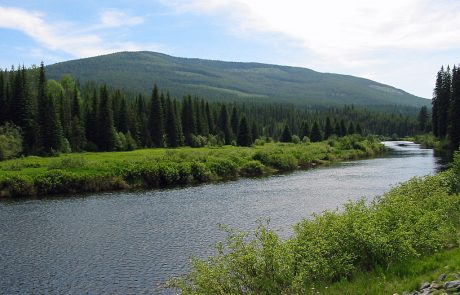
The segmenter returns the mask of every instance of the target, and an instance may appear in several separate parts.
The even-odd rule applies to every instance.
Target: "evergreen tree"
[[[114,126],[112,104],[110,96],[106,84],[100,88],[100,92],[99,97],[100,101],[98,109],[98,137],[97,142],[98,148],[102,151],[111,151],[115,150],[116,134]]]
[[[342,130],[339,122],[337,121],[335,121],[334,134],[335,134],[339,137],[343,136],[342,135]]]
[[[180,144],[180,137],[179,139],[177,116],[174,106],[169,96],[166,100],[166,109],[167,113],[166,120],[166,129],[165,127],[166,134],[166,138],[168,147],[178,147]]]
[[[151,106],[149,117],[148,126],[152,142],[152,146],[157,147],[164,147],[164,141],[163,139],[164,135],[164,127],[163,108],[160,96],[156,85],[155,83],[152,93],[151,102],[150,106]]]
[[[129,119],[128,109],[126,101],[127,100],[123,97],[122,97],[120,103],[119,112],[117,118],[118,116],[118,120],[117,130],[123,133],[127,133],[130,128],[128,123]]]
[[[301,130],[300,134],[302,139],[305,137],[310,137],[310,127],[307,121],[303,121],[301,126]]]
[[[174,98],[173,102],[174,112],[176,117],[177,123],[177,135],[179,142],[178,141],[179,146],[185,145],[184,144],[184,136],[182,126],[181,118],[178,104],[176,100]]]
[[[442,72],[442,81],[441,92],[439,97],[437,97],[438,103],[437,115],[438,123],[438,136],[444,139],[447,134],[448,124],[449,108],[451,89],[451,76],[449,66],[447,70]]]
[[[280,142],[291,142],[292,140],[292,134],[291,132],[288,124],[285,124],[285,125],[284,129],[280,138]]]
[[[437,74],[436,82],[432,100],[432,126],[433,134],[437,137],[439,137],[440,132],[439,131],[439,110],[440,98],[442,95],[442,86],[443,68],[441,68],[441,69]]]
[[[342,119],[340,122],[340,136],[344,136],[347,135],[348,131],[347,133],[347,128],[345,124],[345,121]]]
[[[251,134],[253,142],[254,141],[259,138],[259,134],[257,126],[255,122],[253,121],[251,129]]]
[[[191,146],[192,146],[193,142],[193,138],[192,135],[196,134],[196,124],[194,112],[193,103],[190,95],[184,97],[183,101],[182,112],[182,128],[186,145]]]
[[[417,119],[418,119],[419,129],[420,132],[425,132],[427,131],[428,123],[428,110],[426,106],[422,106],[419,112]]]
[[[75,87],[73,93],[74,97],[72,103],[72,117],[70,135],[69,141],[71,146],[72,151],[77,152],[84,150],[86,143],[85,130],[84,125],[82,119],[81,104],[79,94],[75,83]]]
[[[327,139],[334,133],[334,131],[329,117],[326,118],[325,131],[324,138]]]
[[[232,110],[231,121],[231,125],[232,133],[236,136],[238,134],[239,126],[239,122],[238,113],[236,107],[234,106]]]
[[[6,121],[7,113],[7,108],[8,110],[6,98],[5,91],[4,75],[3,70],[0,69],[0,125],[3,125],[7,120]]]
[[[220,130],[223,134],[225,144],[231,144],[231,128],[229,124],[228,114],[225,103],[224,105],[223,103],[220,110],[219,121],[219,126]]]
[[[86,110],[85,123],[85,127],[86,139],[92,143],[97,144],[99,134],[98,127],[98,98],[96,90],[94,90],[89,102]]]
[[[206,102],[205,105],[205,109],[207,121],[209,133],[214,134],[215,132],[214,121],[212,113],[209,106],[208,102]]]
[[[322,140],[321,130],[320,129],[319,125],[317,121],[315,121],[312,128],[311,132],[311,136],[310,138],[312,142],[318,142]]]
[[[251,134],[248,123],[247,124],[246,118],[247,117],[243,116],[239,125],[239,129],[237,137],[237,145],[242,146],[251,146],[252,142]]]
[[[37,99],[38,105],[38,139],[39,144],[38,148],[43,154],[48,155],[54,154],[60,150],[61,144],[63,139],[62,136],[62,130],[53,99],[47,96],[46,87],[46,80],[44,66],[42,62],[39,70],[38,91]]]
[[[458,150],[460,143],[460,69],[455,67],[454,66],[452,73],[452,89],[451,106],[450,123],[449,134],[451,146],[454,150]]]
[[[351,135],[354,134],[355,134],[355,128],[353,122],[351,122],[350,121],[349,126],[347,130],[347,133]]]
[[[363,131],[359,122],[358,121],[356,129],[356,133],[360,135],[363,135]]]

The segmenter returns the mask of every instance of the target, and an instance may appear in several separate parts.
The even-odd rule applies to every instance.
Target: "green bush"
[[[449,244],[458,242],[458,227],[460,223],[460,196],[450,192],[454,174],[453,170],[439,175],[413,179],[392,190],[369,204],[362,201],[346,204],[341,211],[328,211],[309,220],[304,220],[295,226],[294,236],[287,240],[281,240],[275,231],[269,229],[268,225],[258,226],[253,235],[227,230],[228,236],[226,241],[217,245],[217,253],[207,260],[195,259],[190,273],[183,278],[170,281],[172,286],[179,287],[183,294],[307,294],[315,285],[331,283],[352,278],[358,272],[378,268],[382,268],[441,250]]]
[[[247,162],[241,166],[239,174],[243,176],[260,176],[264,174],[265,170],[265,166],[261,163],[259,161],[253,160],[248,162]]]
[[[9,123],[5,123],[4,125],[0,126],[0,161],[13,158],[18,156],[22,151],[23,141],[20,128],[14,125]]]

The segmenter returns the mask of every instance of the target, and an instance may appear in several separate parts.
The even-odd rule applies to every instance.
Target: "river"
[[[271,226],[280,232],[280,236],[287,237],[292,233],[292,225],[302,219],[325,210],[338,208],[348,200],[356,200],[363,197],[368,200],[413,177],[436,173],[444,166],[441,158],[434,156],[433,151],[408,142],[385,142],[390,151],[384,156],[365,160],[343,162],[310,170],[253,179],[246,179],[182,188],[148,191],[118,192],[79,196],[71,196],[0,202],[0,294],[136,294],[169,293],[157,289],[159,283],[172,276],[186,272],[191,255],[205,257],[213,252],[211,245],[225,237],[218,229],[218,224],[225,224],[245,231],[256,228],[258,218],[269,218]]]

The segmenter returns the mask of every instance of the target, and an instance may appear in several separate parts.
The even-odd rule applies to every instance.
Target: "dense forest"
[[[178,99],[170,96],[168,91],[161,90],[152,82],[153,89],[150,97],[140,94],[133,94],[123,89],[116,89],[90,82],[81,85],[69,75],[63,75],[59,81],[46,79],[45,68],[42,62],[41,67],[23,68],[0,71],[0,159],[10,158],[19,154],[32,155],[51,155],[62,152],[130,150],[147,147],[211,146],[230,145],[249,146],[257,140],[291,142],[310,141],[315,142],[334,136],[339,137],[356,133],[364,135],[371,134],[390,136],[407,136],[430,129],[428,121],[417,118],[415,114],[404,109],[381,112],[351,105],[338,108],[318,108],[300,107],[288,104],[240,103],[228,103],[209,101],[188,95]]]
[[[459,148],[460,142],[460,69],[454,65],[452,71],[448,65],[447,69],[441,68],[437,74],[432,103],[432,120],[433,134],[441,140],[446,140],[450,143],[450,147],[455,150]]]

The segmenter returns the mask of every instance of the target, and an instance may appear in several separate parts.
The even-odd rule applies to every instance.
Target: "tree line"
[[[363,135],[372,134],[402,136],[414,134],[419,129],[416,117],[395,112],[385,113],[352,106],[346,106],[339,108],[299,108],[288,104],[234,103],[209,102],[187,94],[181,99],[172,98],[167,91],[162,91],[154,84],[150,97],[142,94],[133,95],[123,89],[115,89],[91,82],[81,85],[69,75],[64,75],[59,81],[46,79],[44,63],[40,67],[22,68],[0,71],[0,126],[5,125],[9,126],[0,130],[18,129],[13,132],[21,134],[22,154],[49,155],[60,152],[131,150],[146,147],[167,147],[217,145],[229,145],[250,146],[258,139],[288,142],[306,140],[316,142],[330,137],[358,133]]]
[[[449,66],[447,68],[441,67],[437,74],[436,79],[432,102],[432,122],[433,134],[437,137],[443,140],[448,140],[452,149],[458,149],[460,144],[460,69],[454,66],[451,70]]]

